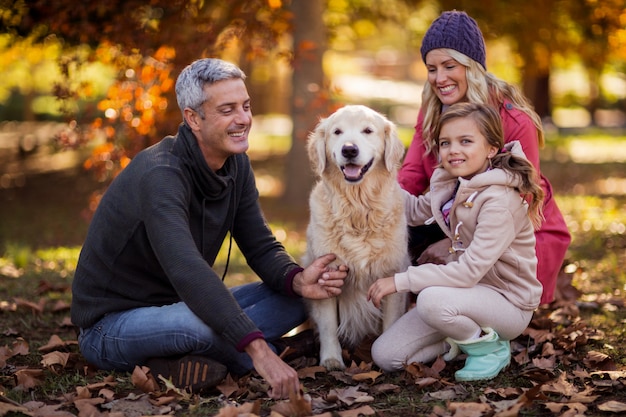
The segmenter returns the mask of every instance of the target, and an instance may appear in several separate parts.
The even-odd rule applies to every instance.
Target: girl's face
[[[428,73],[428,81],[440,101],[445,105],[451,105],[461,101],[466,101],[466,97],[468,88],[466,72],[466,67],[455,60],[442,49],[435,49],[427,53],[426,58],[426,65]]]
[[[490,145],[485,137],[479,129],[475,121],[469,117],[460,117],[449,120],[441,126],[439,138],[439,153],[442,163],[443,168],[452,175],[466,179],[470,179],[475,175],[486,171],[489,165],[489,158],[493,157],[497,153],[498,149],[494,146]]]

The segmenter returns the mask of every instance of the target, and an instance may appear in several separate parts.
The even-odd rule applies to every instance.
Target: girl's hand
[[[388,277],[379,279],[373,284],[370,287],[368,291],[368,300],[371,300],[376,307],[380,309],[382,298],[385,296],[397,292],[393,275],[392,277]]]

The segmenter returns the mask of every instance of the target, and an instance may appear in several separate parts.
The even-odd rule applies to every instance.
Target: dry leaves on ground
[[[315,358],[302,357],[290,362],[298,371],[302,384],[302,391],[283,401],[271,401],[267,393],[268,386],[255,372],[239,378],[227,377],[212,394],[197,395],[176,388],[169,381],[155,378],[148,367],[136,367],[129,379],[135,389],[118,391],[119,377],[109,376],[97,383],[67,388],[66,392],[37,401],[30,401],[20,404],[6,398],[9,390],[33,391],[43,383],[45,375],[77,372],[89,378],[93,371],[86,365],[78,352],[75,340],[63,340],[57,335],[52,335],[46,344],[32,353],[27,341],[17,336],[11,346],[0,346],[0,368],[3,374],[13,376],[13,386],[0,386],[0,416],[16,413],[37,417],[50,416],[107,417],[157,415],[182,415],[208,404],[218,411],[215,415],[223,417],[248,416],[308,416],[341,417],[385,415],[397,409],[418,414],[410,405],[390,404],[388,399],[394,396],[410,398],[429,410],[423,414],[435,417],[492,416],[501,417],[517,415],[525,409],[565,416],[585,415],[590,411],[616,415],[626,412],[626,370],[618,366],[613,358],[589,347],[590,342],[603,340],[603,332],[593,328],[580,318],[574,296],[555,302],[550,309],[539,309],[524,334],[512,342],[513,364],[495,380],[477,385],[455,382],[453,372],[463,365],[463,357],[448,363],[440,358],[429,364],[415,363],[407,364],[403,373],[384,374],[371,364],[367,347],[345,355],[352,364],[343,371],[328,372],[316,364]],[[40,314],[46,306],[46,301],[31,302],[16,299],[17,308],[6,309],[3,314],[19,314],[19,310],[30,309],[32,314]],[[41,354],[40,366],[16,366],[12,364],[16,357]],[[615,308],[623,308],[623,300],[609,299],[603,302]]]

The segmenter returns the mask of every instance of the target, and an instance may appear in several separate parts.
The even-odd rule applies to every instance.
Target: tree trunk
[[[550,88],[550,73],[545,74],[536,74],[525,76],[523,82],[523,92],[533,105],[535,110],[542,120],[547,117],[551,117],[552,105],[551,107]]]
[[[293,67],[291,101],[291,115],[293,124],[292,141],[292,146],[287,156],[285,176],[285,191],[282,197],[285,206],[292,210],[305,210],[308,205],[308,198],[314,179],[311,171],[306,148],[306,142],[308,134],[315,126],[321,111],[319,97],[323,93],[324,83],[324,75],[322,65],[323,54],[326,48],[326,40],[325,27],[322,19],[323,7],[323,0],[301,0],[291,2],[291,7],[293,14]]]

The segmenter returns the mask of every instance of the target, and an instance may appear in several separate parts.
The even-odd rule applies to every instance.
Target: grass
[[[29,354],[12,357],[5,368],[0,369],[0,392],[10,400],[22,404],[33,399],[45,402],[110,375],[119,383],[114,390],[120,395],[134,390],[128,374],[86,371],[85,363],[74,345],[69,347],[70,365],[62,371],[43,370],[43,383],[32,391],[13,390],[15,370],[21,367],[41,368],[42,353],[37,349],[47,343],[51,335],[58,335],[63,340],[76,340],[75,330],[67,322],[71,283],[87,222],[82,216],[90,187],[96,185],[88,178],[74,175],[59,175],[34,177],[23,189],[0,190],[0,342],[0,349],[22,340],[29,344]],[[626,194],[601,195],[580,194],[581,187],[588,190],[593,186],[582,181],[595,181],[610,175],[617,177],[625,175],[619,165],[586,163],[574,165],[585,175],[574,176],[572,161],[547,158],[543,166],[544,170],[554,174],[556,197],[573,235],[573,241],[568,253],[569,271],[573,273],[573,285],[582,292],[579,301],[580,315],[589,327],[603,331],[603,338],[590,341],[585,350],[593,349],[609,355],[618,369],[626,368],[626,347],[623,343],[626,331],[626,315],[619,303],[606,303],[611,299],[623,299],[626,286]],[[446,401],[426,398],[435,390],[429,388],[419,389],[403,375],[390,375],[384,382],[402,387],[399,391],[378,394],[370,405],[382,415],[429,415],[435,406],[445,407]],[[531,387],[529,379],[518,372],[504,372],[490,383],[463,384],[466,391],[464,401],[479,401],[486,387]],[[297,259],[304,250],[304,232],[302,224],[284,223],[267,212],[273,231]],[[236,285],[255,279],[236,248],[231,255],[227,285]],[[190,404],[176,415],[209,415],[218,411],[220,404],[216,398],[209,398],[199,405]],[[328,377],[306,382],[307,390],[320,392],[343,386],[341,382]],[[540,406],[534,406],[519,415],[553,415]],[[226,261],[226,244],[218,257],[216,268],[220,274]],[[614,397],[624,402],[623,393]],[[602,415],[595,410],[586,415]],[[34,306],[42,306],[39,312]],[[45,202],[45,216],[42,207]]]

